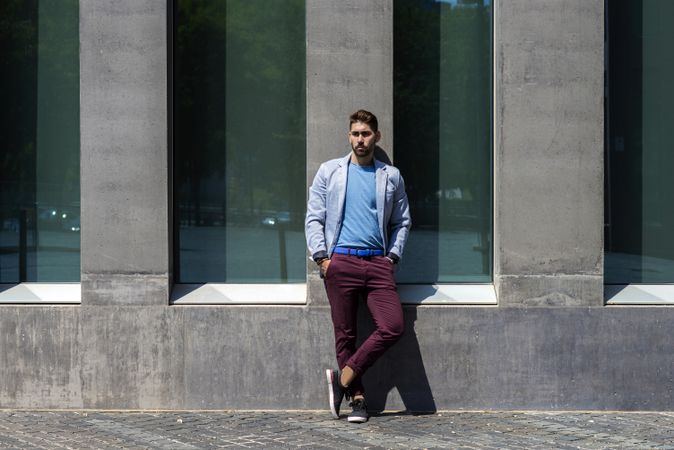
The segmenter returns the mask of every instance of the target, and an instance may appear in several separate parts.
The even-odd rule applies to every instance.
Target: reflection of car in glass
[[[262,225],[270,226],[274,226],[284,224],[289,224],[291,221],[291,215],[289,211],[278,211],[273,216],[269,216],[265,217],[261,220]]]
[[[80,221],[79,217],[72,217],[65,220],[62,223],[62,225],[63,229],[68,231],[79,232],[80,230]]]
[[[80,219],[77,211],[69,206],[39,205],[37,207],[37,216],[38,226],[40,229],[63,230],[76,232],[80,232]]]
[[[59,217],[59,213],[55,208],[49,207],[38,207],[38,220],[43,221],[57,221]]]
[[[3,229],[6,230],[14,232],[18,232],[19,230],[19,220],[15,218],[8,218],[3,221]]]

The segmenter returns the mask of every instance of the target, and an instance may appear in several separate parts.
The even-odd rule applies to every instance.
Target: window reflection
[[[395,162],[404,176],[410,201],[413,226],[398,280],[404,283],[467,282],[490,282],[492,273],[491,114],[492,89],[491,76],[492,71],[491,2],[482,0],[449,0],[440,2],[424,0],[395,0],[394,5],[394,80]]]
[[[674,283],[674,241],[671,237],[674,229],[674,211],[671,206],[674,182],[670,169],[674,166],[674,138],[670,130],[674,119],[674,90],[671,83],[674,67],[671,45],[674,34],[670,19],[674,18],[674,3],[669,0],[611,0],[607,2],[608,60],[607,84],[605,207],[605,283]]]
[[[201,1],[181,0],[175,3],[175,91],[174,120],[175,128],[174,173],[176,212],[177,279],[181,282],[219,282],[248,283],[303,282],[305,278],[305,245],[303,231],[303,219],[305,208],[305,54],[304,1],[288,0],[271,2],[258,0]]]
[[[2,141],[0,152],[0,283],[10,283],[29,281],[80,281],[80,238],[79,131],[79,12],[77,0],[45,1],[3,0],[0,4],[0,55],[0,101],[1,105],[0,134]]]

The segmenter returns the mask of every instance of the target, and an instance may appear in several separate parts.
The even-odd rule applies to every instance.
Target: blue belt
[[[335,247],[334,253],[346,255],[356,256],[363,257],[380,256],[384,256],[384,250],[378,249],[360,249],[344,247]]]

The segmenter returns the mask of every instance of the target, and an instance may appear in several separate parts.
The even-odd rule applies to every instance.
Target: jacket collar
[[[341,166],[339,167],[344,166],[348,167],[352,153],[353,152],[349,152],[346,156],[341,159],[338,165]],[[378,170],[385,170],[386,168],[386,164],[378,159],[374,158],[373,161],[374,161],[375,169]]]
[[[385,163],[374,158],[375,172],[376,176],[375,181],[376,185],[375,189],[376,193],[376,204],[379,228],[384,243],[387,242],[384,229],[385,197],[388,176]],[[351,152],[340,160],[338,165],[339,169],[338,183],[342,186],[338,191],[339,195],[338,205],[339,205],[338,217],[342,217],[346,194],[346,187],[349,163],[351,156]]]

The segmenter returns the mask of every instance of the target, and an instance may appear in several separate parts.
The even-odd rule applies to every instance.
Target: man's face
[[[349,141],[354,153],[360,158],[367,158],[373,154],[376,144],[380,140],[380,135],[379,131],[373,132],[370,126],[362,122],[351,123],[349,135]]]

